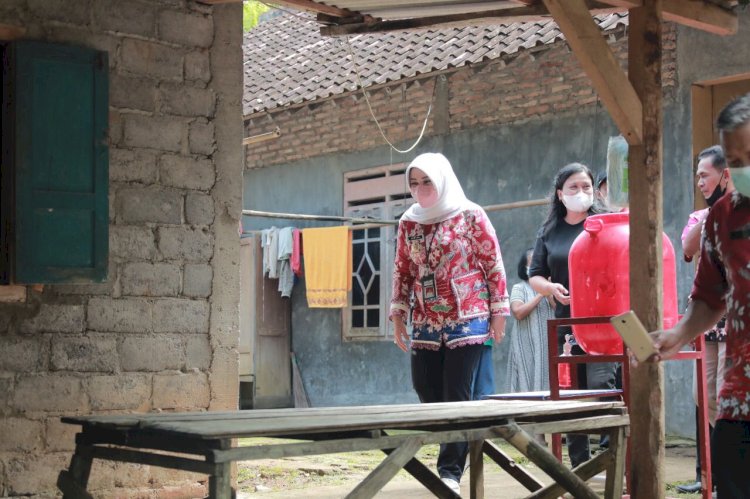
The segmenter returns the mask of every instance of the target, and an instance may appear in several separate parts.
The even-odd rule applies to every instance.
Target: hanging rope
[[[437,83],[436,81],[433,87],[433,92],[420,134],[412,146],[407,149],[403,150],[398,149],[388,138],[386,135],[373,111],[367,92],[362,82],[357,63],[355,59],[349,37],[346,37],[347,48],[351,58],[355,73],[357,83],[362,90],[368,109],[382,137],[392,150],[401,154],[405,154],[413,150],[419,143],[423,137],[427,126],[433,103]]]

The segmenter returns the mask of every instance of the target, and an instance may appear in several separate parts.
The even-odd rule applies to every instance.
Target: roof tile
[[[512,55],[520,50],[553,43],[564,38],[554,21],[474,26],[466,27],[355,35],[347,37],[356,61],[352,62],[346,38],[323,37],[318,30],[320,26],[312,15],[300,13],[279,15],[261,24],[246,34],[243,41],[244,61],[244,88],[243,109],[245,115],[352,91],[358,88],[355,69],[359,71],[364,87],[399,79]],[[605,32],[629,24],[625,12],[596,16],[599,25]]]

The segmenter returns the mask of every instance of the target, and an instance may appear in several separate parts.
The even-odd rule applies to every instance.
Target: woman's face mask
[[[431,185],[419,185],[410,189],[412,195],[422,208],[428,209],[435,205],[438,199],[438,195],[434,186],[430,184]]]
[[[731,168],[730,173],[735,189],[744,196],[750,197],[750,166],[744,166],[742,167]]]
[[[562,202],[568,211],[579,213],[586,213],[593,204],[593,193],[578,192],[577,194],[573,195],[562,194]]]
[[[429,177],[421,170],[417,168],[413,168],[409,175],[409,188],[412,196],[423,209],[428,209],[434,206],[438,200],[438,194],[435,186]]]

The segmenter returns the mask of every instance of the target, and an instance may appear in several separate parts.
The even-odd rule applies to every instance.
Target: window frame
[[[412,203],[411,197],[406,185],[405,176],[406,162],[348,172],[344,174],[344,205],[343,210],[345,215],[360,218],[372,217],[378,219],[399,219],[401,215]],[[379,277],[380,288],[379,293],[379,327],[352,327],[352,300],[353,290],[348,293],[347,306],[342,309],[342,341],[384,341],[394,339],[388,318],[390,306],[393,266],[395,258],[396,225],[379,228],[380,236],[379,269],[373,269]],[[350,278],[354,279],[354,269],[350,269]],[[366,239],[370,239],[369,233],[371,229],[366,229]]]

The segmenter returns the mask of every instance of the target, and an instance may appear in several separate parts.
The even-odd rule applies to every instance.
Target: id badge
[[[429,302],[438,299],[436,284],[434,274],[430,274],[421,278],[423,302]]]

